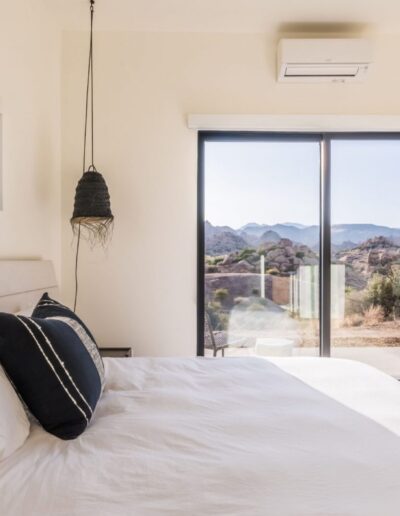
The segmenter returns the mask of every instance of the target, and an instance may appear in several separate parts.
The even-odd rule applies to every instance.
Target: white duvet
[[[59,515],[128,516],[170,515],[174,516],[227,515],[254,516],[343,516],[400,516],[400,383],[370,367],[356,362],[335,359],[297,358],[267,360],[262,358],[188,359],[133,359],[106,359],[106,388],[90,427],[78,440],[65,442],[51,436],[35,425],[23,448],[0,463],[0,516],[55,516]]]

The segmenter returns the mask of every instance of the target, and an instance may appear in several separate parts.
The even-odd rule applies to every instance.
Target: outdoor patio
[[[381,346],[379,347],[368,346],[362,347],[333,347],[332,357],[360,361],[375,367],[400,380],[400,347]],[[237,348],[239,347],[229,347],[225,349],[225,357],[255,356],[259,356],[256,352],[255,347]],[[318,356],[318,349],[310,347],[295,347],[292,352],[292,356]],[[212,356],[212,350],[206,349],[205,356]],[[217,356],[222,356],[220,351]],[[268,358],[267,354],[262,356]]]

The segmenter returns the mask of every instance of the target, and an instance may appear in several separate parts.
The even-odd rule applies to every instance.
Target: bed
[[[105,359],[106,386],[90,428],[75,441],[61,441],[33,424],[30,435],[22,448],[0,463],[0,514],[9,516],[38,515],[44,516],[69,515],[250,515],[296,516],[361,515],[388,516],[400,514],[400,388],[396,380],[367,365],[340,359],[306,358],[250,358],[113,358]]]
[[[0,462],[0,516],[198,516],[203,515],[244,516],[399,516],[400,509],[400,383],[370,366],[348,360],[315,358],[277,358],[250,357],[242,358],[105,358],[105,388],[89,428],[76,440],[64,441],[47,433],[33,422],[28,438],[19,449]],[[0,310],[21,311],[36,302],[45,290],[58,293],[52,262],[37,261],[15,262],[0,261]]]

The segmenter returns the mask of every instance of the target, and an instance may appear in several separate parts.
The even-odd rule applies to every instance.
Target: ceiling
[[[245,32],[254,33],[311,32],[375,33],[400,32],[400,0],[394,0],[96,0],[95,29],[102,30],[161,31],[174,32]],[[70,30],[88,29],[89,0],[42,0],[54,12],[63,29]]]

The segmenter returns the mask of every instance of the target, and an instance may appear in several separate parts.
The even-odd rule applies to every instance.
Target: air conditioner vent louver
[[[279,42],[278,53],[278,81],[283,82],[340,82],[363,81],[371,63],[371,56],[369,44],[366,40],[354,39],[294,39],[290,40],[284,39]]]

